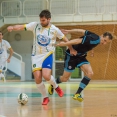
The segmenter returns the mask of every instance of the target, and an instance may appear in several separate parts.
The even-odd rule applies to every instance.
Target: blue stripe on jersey
[[[85,34],[86,36],[88,31],[86,29]]]
[[[83,44],[86,38],[86,36],[85,36],[82,41],[82,45]]]
[[[100,39],[92,41],[90,41],[90,44],[99,44],[100,43]]]

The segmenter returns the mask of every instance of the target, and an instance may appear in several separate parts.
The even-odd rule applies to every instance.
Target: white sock
[[[36,84],[38,89],[41,94],[42,94],[43,98],[48,97],[46,91],[45,86],[43,82],[39,83],[41,84]]]
[[[58,85],[55,80],[55,79],[51,74],[51,79],[48,81],[47,82],[52,85],[54,85],[52,86],[56,89],[58,86]]]
[[[0,81],[1,79],[1,72],[0,74]]]

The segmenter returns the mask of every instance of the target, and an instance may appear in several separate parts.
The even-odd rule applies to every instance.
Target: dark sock
[[[81,90],[85,90],[84,89],[89,83],[91,79],[86,76],[85,76],[80,83],[80,85],[76,93],[77,94],[79,94],[83,91]]]
[[[61,83],[60,77],[59,76],[56,80],[56,83],[59,84]]]

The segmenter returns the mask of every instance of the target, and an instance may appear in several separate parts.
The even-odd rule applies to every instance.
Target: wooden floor
[[[74,94],[77,89],[79,83],[70,83],[70,82],[62,84],[60,86],[64,91],[65,95],[61,99],[55,92],[53,96],[49,96],[50,98],[50,102],[47,106],[43,106],[41,105],[42,101],[42,98],[40,94],[39,94],[34,82],[8,82],[4,83],[0,82],[0,117],[117,117],[117,81],[106,82],[102,82],[98,81],[99,82],[91,82],[89,85],[82,94],[85,100],[81,103],[72,99],[72,95]],[[28,103],[24,106],[19,105],[17,102],[17,97],[19,93],[23,93],[23,92],[27,94],[29,98],[29,99]],[[48,86],[48,84],[46,84],[46,89]]]

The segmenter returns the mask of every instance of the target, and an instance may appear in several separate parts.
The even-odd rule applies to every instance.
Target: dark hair
[[[3,35],[2,31],[0,31],[1,34],[2,32],[2,36]]]
[[[108,36],[111,41],[113,39],[113,35],[109,32],[105,32],[104,34],[103,32],[103,37],[104,37]]]
[[[39,15],[40,18],[43,18],[44,17],[48,19],[49,18],[51,18],[51,14],[49,10],[45,10],[41,11],[41,13]]]

